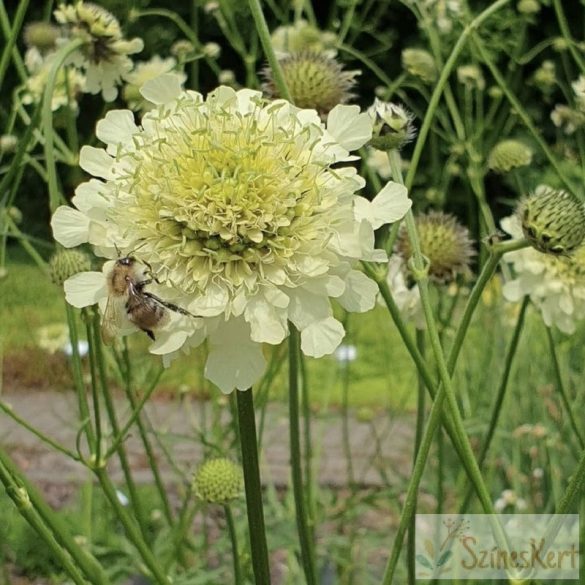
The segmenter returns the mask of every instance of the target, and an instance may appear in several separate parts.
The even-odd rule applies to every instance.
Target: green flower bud
[[[338,63],[336,59],[326,54],[312,51],[303,51],[285,56],[279,60],[285,81],[295,105],[301,108],[315,109],[323,118],[335,105],[347,103],[354,95],[351,90],[355,84],[355,78],[360,72],[356,70],[352,71],[344,71],[342,65]],[[266,94],[272,98],[281,97],[273,78],[271,68],[266,68],[263,72],[266,81],[263,87]]]
[[[195,51],[193,44],[189,41],[185,39],[182,39],[177,41],[171,46],[170,50],[171,54],[178,58],[178,59],[183,60],[188,57],[192,55]]]
[[[436,81],[438,76],[438,71],[432,56],[428,51],[420,49],[405,49],[402,53],[402,64],[404,68],[409,74],[419,78],[425,83],[430,84]]]
[[[24,41],[28,47],[34,47],[42,53],[48,52],[54,49],[56,45],[56,42],[60,35],[59,28],[47,22],[32,22],[25,27],[24,34]]]
[[[520,0],[517,5],[518,11],[522,14],[530,15],[535,14],[539,12],[541,8],[540,3],[536,0]]]
[[[414,116],[403,107],[394,103],[384,102],[376,98],[373,105],[369,108],[368,112],[373,120],[373,133],[370,145],[378,150],[387,151],[394,149],[399,149],[414,138],[416,133],[413,123]]]
[[[571,253],[581,245],[585,238],[585,206],[571,193],[545,186],[539,186],[533,194],[524,199],[518,207],[518,211],[524,234],[534,248],[542,252],[557,255]]]
[[[200,466],[194,476],[192,485],[194,493],[201,499],[209,503],[218,503],[223,504],[240,497],[243,489],[243,477],[241,467],[230,460],[226,458],[218,458],[206,461]]]
[[[51,258],[49,264],[49,270],[51,279],[56,285],[60,286],[69,278],[77,273],[87,271],[91,269],[91,261],[88,255],[80,250],[72,249],[62,249],[54,254]]]
[[[9,134],[5,134],[0,136],[0,154],[9,154],[15,151],[18,144],[18,139],[16,136]]]
[[[429,278],[437,284],[447,284],[452,282],[460,275],[467,276],[470,271],[470,263],[475,254],[467,228],[461,225],[454,216],[436,211],[433,211],[416,216],[415,220],[422,253],[429,260]],[[405,226],[402,226],[396,243],[396,252],[407,262],[413,254],[412,246]]]
[[[529,165],[532,160],[533,152],[528,146],[518,140],[508,139],[497,143],[492,150],[488,158],[488,167],[496,172],[501,173],[508,172],[513,169]]]

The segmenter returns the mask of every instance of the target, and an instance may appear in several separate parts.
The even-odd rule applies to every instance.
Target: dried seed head
[[[70,277],[80,272],[89,271],[91,268],[91,261],[88,255],[80,250],[72,249],[64,249],[55,253],[51,258],[49,264],[49,270],[51,279],[56,285],[60,286]]]
[[[488,160],[488,167],[498,173],[506,173],[513,169],[529,165],[532,160],[533,152],[528,146],[517,140],[510,139],[501,141],[495,145],[490,154]]]

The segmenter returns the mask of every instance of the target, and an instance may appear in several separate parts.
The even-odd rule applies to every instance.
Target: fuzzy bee
[[[118,336],[125,323],[129,321],[147,334],[151,339],[155,340],[154,330],[163,326],[169,321],[169,310],[185,315],[194,316],[183,308],[163,300],[144,288],[153,281],[148,268],[137,261],[134,257],[128,256],[117,260],[107,277],[108,297],[102,321],[101,332],[104,343],[109,344]]]

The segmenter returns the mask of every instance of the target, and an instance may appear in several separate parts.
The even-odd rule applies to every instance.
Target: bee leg
[[[147,329],[143,329],[143,330],[148,336],[151,340],[155,341],[156,339],[154,334],[152,330]]]
[[[194,315],[185,309],[177,305],[164,300],[153,294],[147,291],[143,291],[143,295],[155,301],[168,309],[181,314],[193,317],[197,317]]]

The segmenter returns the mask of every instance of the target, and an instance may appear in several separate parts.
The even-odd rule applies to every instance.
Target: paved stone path
[[[355,481],[364,486],[401,483],[409,475],[414,419],[406,415],[392,421],[386,416],[379,416],[368,422],[360,422],[352,417],[350,421],[350,439]],[[185,399],[182,400],[154,400],[148,403],[145,410],[149,421],[160,437],[164,449],[153,440],[156,454],[164,480],[171,485],[180,480],[182,472],[188,476],[202,459],[201,441],[198,436],[200,429],[201,409],[211,409],[211,403]],[[0,441],[31,480],[45,484],[76,484],[87,479],[87,470],[80,464],[53,450],[3,412],[0,412]],[[10,405],[15,413],[61,444],[74,451],[78,426],[77,404],[74,393],[11,391],[0,396],[3,403]],[[338,412],[329,411],[315,416],[313,424],[313,438],[316,468],[320,484],[340,487],[348,484],[347,466],[343,449],[341,417]],[[261,462],[263,482],[283,486],[289,483],[288,425],[285,405],[271,403],[267,413]],[[136,481],[140,483],[152,482],[152,477],[137,430],[133,429],[125,444]],[[116,399],[116,407],[120,421],[126,421],[128,416],[127,400],[121,396]],[[109,467],[114,480],[122,477],[114,456]],[[164,453],[165,448],[171,453],[176,467],[172,467]],[[228,416],[227,411],[222,424],[228,424]]]

